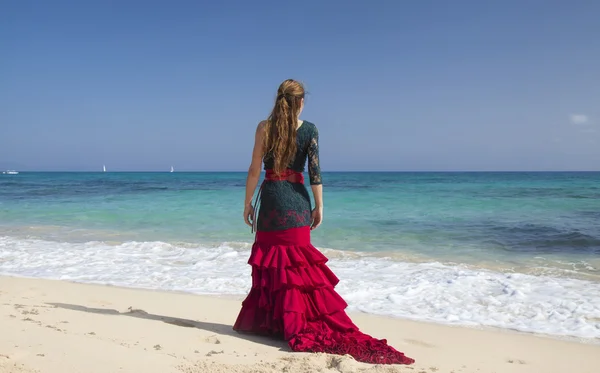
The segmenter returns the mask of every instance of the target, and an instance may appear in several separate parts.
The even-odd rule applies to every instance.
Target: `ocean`
[[[349,310],[447,324],[508,329],[552,335],[600,340],[600,173],[338,173],[324,173],[324,224],[313,233],[313,243],[330,258],[329,265],[341,280],[336,289],[348,302]],[[246,264],[254,237],[242,219],[245,173],[22,173],[18,175],[0,175],[0,274],[208,294],[244,296],[250,287],[250,267]]]

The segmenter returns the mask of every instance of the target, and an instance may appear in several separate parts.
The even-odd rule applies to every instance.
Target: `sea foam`
[[[342,279],[336,288],[349,304],[348,310],[456,325],[497,327],[522,331],[585,338],[600,338],[600,283],[561,277],[538,276],[516,273],[505,273],[437,263],[412,263],[365,255],[347,255],[339,251],[324,251],[332,257],[328,265]],[[183,291],[200,294],[245,295],[251,285],[250,268],[247,264],[250,248],[250,244],[226,243],[213,247],[157,242],[136,242],[114,243],[96,242],[72,243],[0,237],[0,274],[154,289]]]

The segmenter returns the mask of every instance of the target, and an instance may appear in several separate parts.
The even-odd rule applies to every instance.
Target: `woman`
[[[279,87],[275,105],[269,118],[257,126],[252,160],[247,177],[244,216],[245,221],[256,235],[249,262],[252,267],[252,286],[233,328],[237,331],[281,337],[286,340],[293,351],[339,354],[349,354],[361,362],[384,364],[410,364],[415,361],[387,344],[386,340],[377,340],[361,332],[344,311],[348,304],[333,290],[339,280],[325,264],[329,260],[310,243],[310,232],[322,223],[323,217],[322,185],[319,162],[318,130],[313,123],[298,120],[304,104],[304,89],[301,83],[293,80],[286,80]],[[311,208],[311,199],[304,183],[303,173],[307,158],[309,178],[315,201],[315,208]],[[260,177],[262,161],[266,171],[265,179],[259,190],[256,200],[260,207],[252,205],[252,198]]]

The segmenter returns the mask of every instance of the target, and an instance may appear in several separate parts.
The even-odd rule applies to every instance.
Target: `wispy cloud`
[[[589,118],[587,115],[581,114],[571,114],[570,116],[570,120],[572,124],[577,125],[581,125],[586,124],[589,122]]]

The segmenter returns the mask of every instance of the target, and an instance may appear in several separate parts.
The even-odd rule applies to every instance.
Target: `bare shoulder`
[[[258,123],[257,128],[257,132],[261,132],[264,131],[267,125],[267,120],[262,120],[262,121]]]
[[[260,136],[260,137],[264,136],[265,130],[266,130],[267,122],[268,121],[264,120],[260,122],[259,122],[256,128],[255,136]]]

